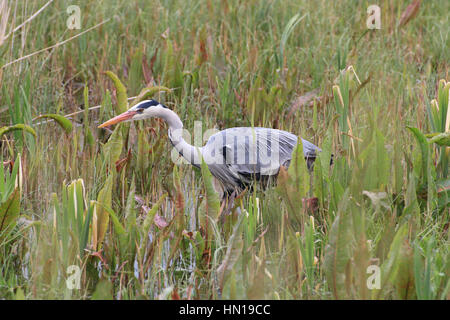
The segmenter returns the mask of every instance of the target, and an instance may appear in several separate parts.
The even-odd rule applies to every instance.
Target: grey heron
[[[291,133],[276,129],[257,127],[236,127],[223,130],[212,135],[203,147],[195,147],[185,141],[182,134],[183,124],[178,115],[169,108],[155,100],[145,100],[132,107],[127,111],[98,126],[101,128],[122,122],[127,122],[155,117],[162,118],[168,125],[168,135],[172,144],[179,154],[194,166],[199,167],[203,158],[213,176],[221,183],[226,194],[230,195],[235,191],[240,192],[256,180],[267,180],[277,175],[281,166],[288,167],[292,158],[292,153],[297,143],[297,136]],[[317,152],[322,150],[310,142],[301,138],[304,156],[307,161],[308,168],[312,167]]]

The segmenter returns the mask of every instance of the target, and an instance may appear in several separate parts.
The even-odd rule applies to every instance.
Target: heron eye
[[[144,111],[144,109],[138,109],[135,111],[139,114],[142,114]]]

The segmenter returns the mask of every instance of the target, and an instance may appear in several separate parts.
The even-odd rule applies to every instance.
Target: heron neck
[[[185,158],[189,162],[198,168],[201,161],[198,153],[198,149],[184,140],[183,136],[183,126],[182,122],[179,117],[176,113],[169,109],[164,109],[164,110],[160,117],[166,121],[169,127],[168,131],[168,135],[170,140],[172,144],[179,154]]]
[[[174,130],[181,129],[183,128],[183,124],[178,115],[173,111],[167,108],[164,108],[161,113],[157,116],[165,120],[168,125],[170,130]]]

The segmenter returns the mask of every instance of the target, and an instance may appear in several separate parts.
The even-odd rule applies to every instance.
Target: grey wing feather
[[[224,130],[211,136],[204,148],[202,153],[212,173],[222,182],[227,181],[236,186],[238,180],[243,181],[248,180],[250,175],[267,176],[276,175],[281,165],[288,166],[292,157],[292,152],[297,143],[297,136],[285,131],[275,129],[263,128],[239,127]],[[308,159],[314,159],[317,151],[322,151],[316,146],[302,138],[304,156]]]

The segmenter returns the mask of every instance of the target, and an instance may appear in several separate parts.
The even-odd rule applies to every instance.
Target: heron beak
[[[98,126],[98,128],[102,128],[116,124],[130,119],[138,112],[135,111],[127,111],[109,120]]]

